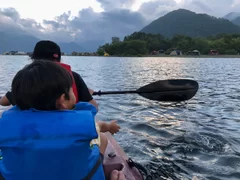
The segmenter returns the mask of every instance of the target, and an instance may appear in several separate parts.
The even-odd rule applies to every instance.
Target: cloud
[[[106,11],[110,10],[111,9],[120,9],[122,8],[129,9],[138,1],[136,0],[98,0],[96,1],[100,3],[102,8]]]
[[[28,18],[26,19],[21,18],[19,13],[13,8],[4,8],[0,9],[0,17],[1,29],[0,31],[5,31],[13,33],[17,33],[26,34],[28,33],[35,36],[40,34],[44,29],[40,23],[38,23],[33,19]]]
[[[99,41],[106,42],[110,40],[112,36],[117,36],[122,38],[126,35],[138,30],[145,26],[147,22],[143,16],[138,12],[134,12],[127,9],[118,9],[101,12],[94,12],[92,8],[87,8],[79,11],[78,16],[73,18],[74,19],[69,19],[69,17],[61,18],[62,16],[57,17],[52,21],[44,21],[44,25],[48,26],[49,30],[54,31],[55,34],[61,33],[65,32],[72,36],[71,37],[79,42],[94,41]]]
[[[0,14],[13,20],[14,21],[18,21],[20,18],[20,14],[13,8],[1,8],[0,10]]]
[[[238,0],[233,0],[233,3],[231,5],[231,11],[239,12],[240,10],[240,1]]]
[[[240,4],[239,0],[182,0],[180,4],[173,0],[152,0],[141,4],[137,11],[132,11],[130,8],[140,0],[96,0],[104,10],[101,12],[95,12],[91,7],[80,10],[77,16],[73,17],[71,11],[66,12],[57,16],[52,20],[44,20],[41,24],[36,22],[34,19],[23,19],[15,8],[10,8],[0,9],[0,19],[1,31],[8,31],[20,33],[28,33],[42,39],[48,39],[60,42],[67,42],[74,41],[83,44],[87,44],[95,48],[104,43],[110,41],[112,36],[117,36],[121,38],[141,29],[150,22],[171,11],[176,9],[183,8],[202,13],[209,13],[210,15],[223,16],[232,11],[240,11]]]
[[[204,11],[204,12],[208,12],[209,13],[213,11],[212,9],[203,3],[199,1],[193,1],[192,4],[196,6],[198,8]]]
[[[37,23],[34,19],[25,19],[21,18],[19,13],[13,8],[6,8],[4,9],[0,9],[0,23],[2,23],[1,30],[14,32],[15,33],[23,33],[33,35],[41,39],[48,39],[53,40],[59,42],[66,42],[75,41],[81,44],[89,43],[88,44],[93,47],[90,49],[96,48],[100,45],[106,42],[110,41],[112,36],[117,36],[121,38],[135,31],[137,31],[143,27],[148,23],[142,15],[138,12],[134,12],[129,9],[119,8],[114,9],[110,9],[107,11],[100,12],[96,12],[91,8],[87,8],[80,10],[77,16],[73,17],[72,16],[70,11],[57,16],[52,20],[44,20],[41,24]],[[4,30],[3,25],[5,28]]]
[[[176,9],[177,5],[176,1],[172,0],[151,0],[153,1],[146,2],[144,3],[140,6],[139,11],[148,21],[151,21],[164,15],[168,12],[172,11],[172,10]]]
[[[201,13],[207,13],[211,15],[221,17],[225,15],[230,12],[237,10],[237,9],[234,10],[231,6],[233,5],[235,0],[184,0],[182,4],[180,5],[184,8]],[[239,8],[238,10],[240,10]]]

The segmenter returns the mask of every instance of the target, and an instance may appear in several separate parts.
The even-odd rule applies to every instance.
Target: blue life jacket
[[[90,104],[81,102],[77,104],[75,110],[39,111],[34,109],[21,111],[17,106],[15,106],[4,112],[0,121],[0,148],[2,152],[2,159],[0,165],[0,172],[6,180],[79,180],[83,179],[104,180],[105,178],[101,161],[99,149],[96,145],[90,148],[90,141],[98,137],[96,130],[94,118],[97,112],[96,108]]]

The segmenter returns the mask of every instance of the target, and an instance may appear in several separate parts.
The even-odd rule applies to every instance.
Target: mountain
[[[88,52],[89,50],[84,48],[78,44],[74,42],[57,42],[57,43],[60,47],[62,52],[69,54],[73,52],[73,51],[78,52]]]
[[[240,26],[240,16],[237,17],[233,20],[232,21],[233,23],[239,26]]]
[[[31,35],[14,33],[10,32],[0,32],[0,40],[1,38],[0,45],[0,53],[8,52],[11,51],[15,51],[32,52],[36,43],[41,40]],[[74,51],[79,52],[84,52],[88,50],[86,49],[74,42],[57,42],[57,43],[60,47],[62,52],[66,53],[70,53]]]
[[[240,13],[232,12],[228,14],[223,17],[224,19],[228,19],[229,20],[236,25],[240,26]]]
[[[35,45],[39,40],[39,39],[33,36],[24,34],[22,33],[17,33],[9,31],[10,32],[0,32],[0,40],[1,38],[0,45],[0,53],[12,51],[20,51],[29,52],[33,51],[33,49]]]
[[[88,52],[94,52],[98,49],[100,45],[105,43],[105,41],[99,40],[89,40],[87,41],[81,42],[81,45],[84,45],[84,47],[87,47]]]
[[[163,16],[152,22],[141,30],[141,32],[156,34],[160,34],[167,37],[171,37],[175,35],[175,34],[179,34],[186,35],[192,37],[203,37],[224,33],[240,33],[240,27],[234,24],[228,20],[222,18],[218,18],[204,14],[198,14],[194,12],[187,10],[183,9],[179,9],[171,12]]]
[[[11,51],[15,51],[32,52],[36,43],[41,40],[40,39],[34,36],[29,34],[21,29],[16,27],[12,27],[2,23],[0,23],[1,30],[0,31],[0,53],[8,52]],[[79,52],[84,52],[89,50],[84,48],[78,44],[74,42],[57,42],[61,48],[61,51],[66,53],[70,53],[74,51]]]
[[[232,21],[238,17],[240,17],[240,13],[232,12],[229,13],[222,18]]]

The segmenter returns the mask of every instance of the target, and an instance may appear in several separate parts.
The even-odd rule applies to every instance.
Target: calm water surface
[[[169,58],[122,58],[78,57],[64,57],[63,62],[68,63],[83,77],[87,85],[95,90],[131,90],[157,80],[173,78],[189,78],[197,80],[200,86],[199,91],[193,99],[183,103],[164,103],[147,100],[137,95],[112,95],[95,97],[99,104],[100,110],[98,115],[99,119],[107,121],[117,119],[122,128],[121,131],[115,137],[128,155],[135,160],[144,164],[151,172],[155,179],[192,179],[195,175],[199,179],[240,179],[240,86],[240,59],[199,59]],[[0,56],[0,95],[3,95],[10,87],[11,81],[17,71],[29,62],[28,57],[20,56]],[[0,106],[0,111],[5,110]]]

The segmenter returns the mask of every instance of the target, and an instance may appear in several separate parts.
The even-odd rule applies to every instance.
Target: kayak
[[[110,173],[114,170],[124,171],[123,172],[127,180],[144,180],[142,173],[145,173],[146,175],[146,169],[142,166],[131,159],[127,157],[127,156],[119,145],[113,137],[109,132],[106,132],[105,134],[108,140],[108,143],[104,156],[103,166],[105,174],[106,180],[110,180]]]

